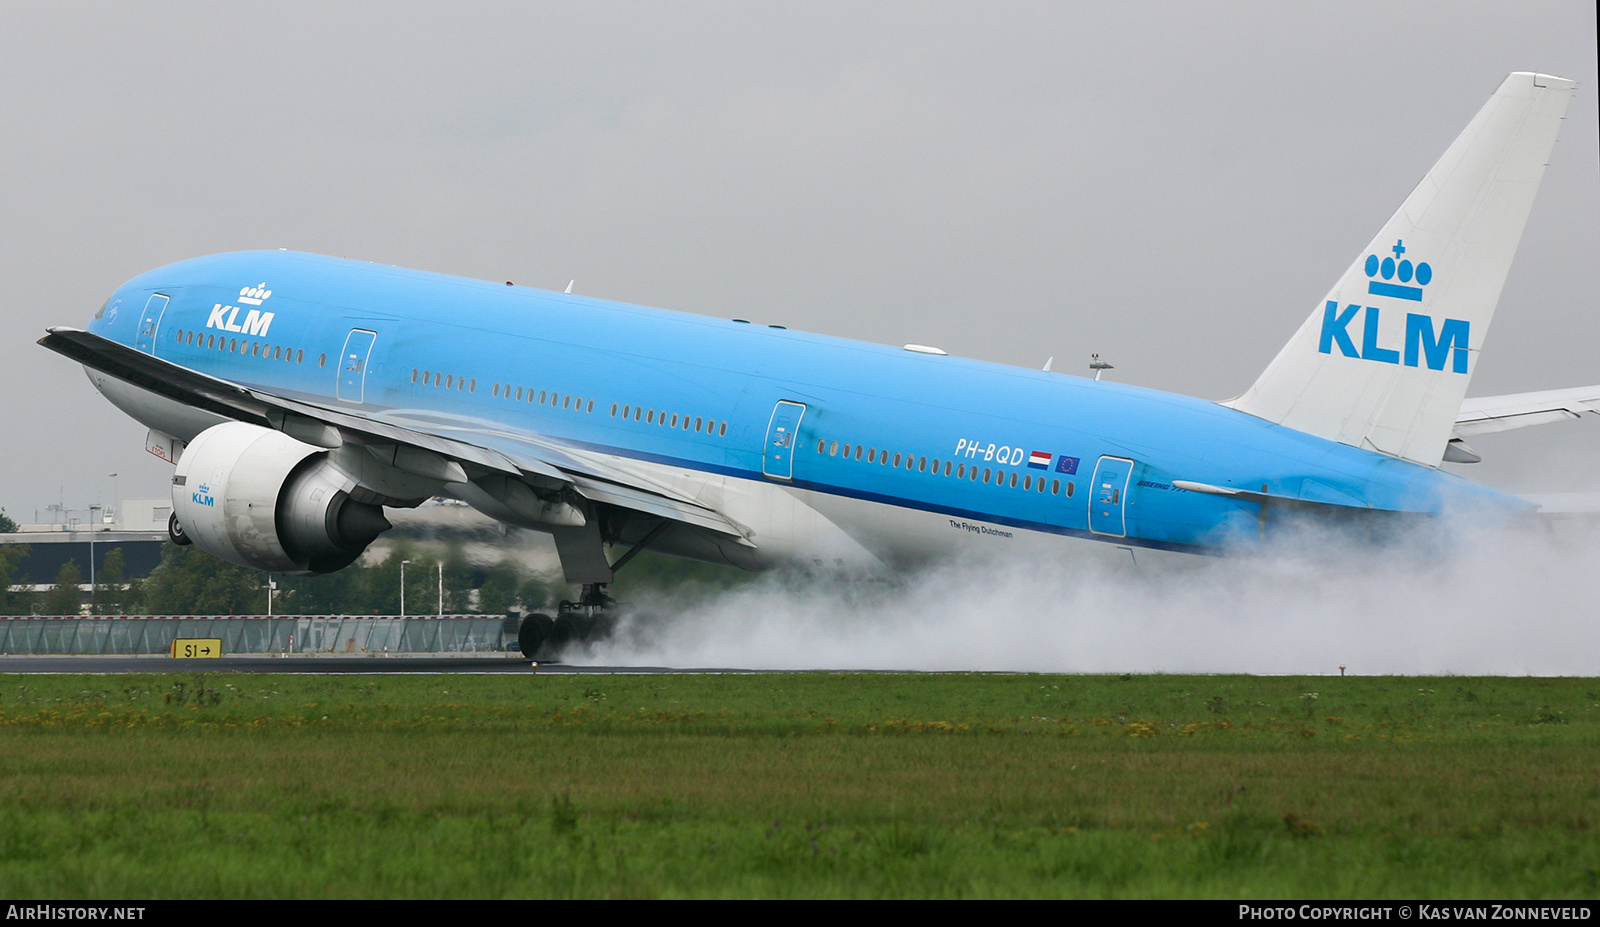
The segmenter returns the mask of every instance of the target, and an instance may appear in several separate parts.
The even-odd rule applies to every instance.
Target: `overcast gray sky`
[[[232,249],[286,247],[558,289],[574,278],[584,294],[893,343],[924,342],[990,361],[1079,372],[1098,350],[1122,381],[1213,398],[1232,397],[1251,382],[1509,70],[1540,70],[1580,81],[1470,392],[1475,395],[1599,383],[1600,184],[1594,4],[1584,2],[1184,3],[328,3],[248,5],[8,3],[0,7],[0,236],[0,365],[11,387],[0,413],[0,503],[22,522],[60,496],[74,508],[111,499],[114,471],[123,497],[164,496],[170,467],[142,453],[143,430],[93,392],[79,368],[33,344],[49,324],[81,325],[121,281],[165,262]],[[1460,472],[1508,489],[1600,488],[1600,421],[1479,438],[1487,462]]]

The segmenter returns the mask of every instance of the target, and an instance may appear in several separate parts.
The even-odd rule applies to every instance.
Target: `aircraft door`
[[[139,324],[134,345],[137,351],[154,354],[154,346],[161,318],[169,302],[169,297],[161,294],[154,294],[149,297]]]
[[[1089,512],[1088,523],[1091,532],[1107,536],[1126,537],[1125,515],[1127,491],[1134,462],[1127,459],[1105,456],[1101,456],[1098,462],[1089,488],[1088,499]]]
[[[766,434],[763,461],[763,472],[766,477],[784,480],[792,480],[792,465],[799,427],[806,409],[804,404],[791,401],[779,401],[774,408]]]
[[[352,329],[349,334],[340,357],[337,388],[337,398],[341,401],[360,403],[364,401],[364,381],[367,370],[369,354],[377,333],[368,330]]]

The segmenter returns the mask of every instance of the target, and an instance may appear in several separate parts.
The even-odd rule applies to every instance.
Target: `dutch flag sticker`
[[[1048,469],[1052,459],[1052,454],[1047,452],[1035,451],[1030,453],[1028,463],[1029,468],[1042,469]]]

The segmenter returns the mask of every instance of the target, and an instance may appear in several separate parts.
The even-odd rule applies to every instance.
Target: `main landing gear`
[[[555,617],[538,613],[524,617],[518,633],[518,644],[523,655],[531,660],[556,660],[575,645],[588,644],[608,639],[615,631],[619,617],[619,603],[603,591],[617,573],[660,536],[672,524],[663,518],[645,532],[633,546],[613,563],[608,561],[604,548],[605,537],[616,538],[618,531],[601,532],[599,509],[590,504],[585,510],[586,519],[584,525],[557,527],[552,532],[565,578],[580,585],[582,592],[577,602],[562,601]]]
[[[608,639],[614,631],[618,617],[618,602],[603,592],[604,583],[584,583],[578,602],[562,601],[555,617],[540,613],[530,614],[523,619],[518,635],[519,650],[530,660],[544,659],[552,661],[573,644],[586,644]]]

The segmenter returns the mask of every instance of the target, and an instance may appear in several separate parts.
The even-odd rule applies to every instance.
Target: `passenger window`
[[[820,454],[825,453],[826,443],[825,439],[818,439],[817,452],[820,456]]]
[[[897,452],[894,456],[894,465],[897,469],[900,466],[902,455]]]
[[[1031,475],[1025,475],[1023,481],[1023,489],[1026,491],[1031,490],[1032,486],[1032,479]]]
[[[585,410],[586,414],[592,414],[594,406],[594,400],[590,398],[587,402]]]
[[[839,448],[839,443],[836,441],[830,445],[829,452],[829,456],[837,456]]]
[[[944,471],[943,475],[947,477],[951,476],[952,466],[951,462],[946,461],[944,465]]]
[[[727,421],[722,421],[719,426],[718,435],[723,437],[726,433],[727,427]]]
[[[499,398],[499,394],[500,386],[498,383],[494,383],[492,389],[492,398]]]
[[[472,378],[468,384],[468,391],[474,393],[476,389],[476,379]]]
[[[614,402],[611,406],[610,411],[610,417],[617,417],[619,408],[618,404]]]
[[[303,348],[296,351],[296,363],[299,363],[303,362],[304,354]]]
[[[1066,484],[1066,494],[1069,498],[1073,495],[1074,487],[1074,483],[1070,481]]]
[[[1060,480],[1056,479],[1051,481],[1051,485],[1050,490],[1052,495],[1056,495],[1059,494],[1060,484]]]
[[[965,467],[963,463],[957,467],[957,471],[956,475],[958,479],[965,479]]]
[[[983,482],[986,484],[990,483],[992,472],[992,468],[985,468],[983,475]]]
[[[633,415],[634,422],[640,422],[643,409],[639,407],[635,407]]]
[[[445,381],[445,389],[453,389],[454,377],[453,375],[447,375]]]
[[[1018,474],[1014,472],[1010,474],[1009,483],[1009,488],[1016,488],[1018,483]]]
[[[862,448],[859,444],[855,447],[854,458],[855,460],[860,461],[862,458]]]
[[[411,383],[415,384],[418,380],[419,376],[419,372],[415,367],[411,373]]]
[[[229,339],[229,353],[238,353],[238,343],[237,339]]]
[[[319,355],[318,364],[319,368],[325,366],[326,358],[326,353]]]
[[[927,458],[924,457],[919,458],[918,469],[921,472],[926,472],[927,468]]]
[[[702,429],[702,424],[703,420],[702,417],[696,417],[695,421],[694,430],[696,433],[700,433]]]
[[[646,424],[654,424],[655,416],[655,411],[652,409],[648,409],[646,416]]]

